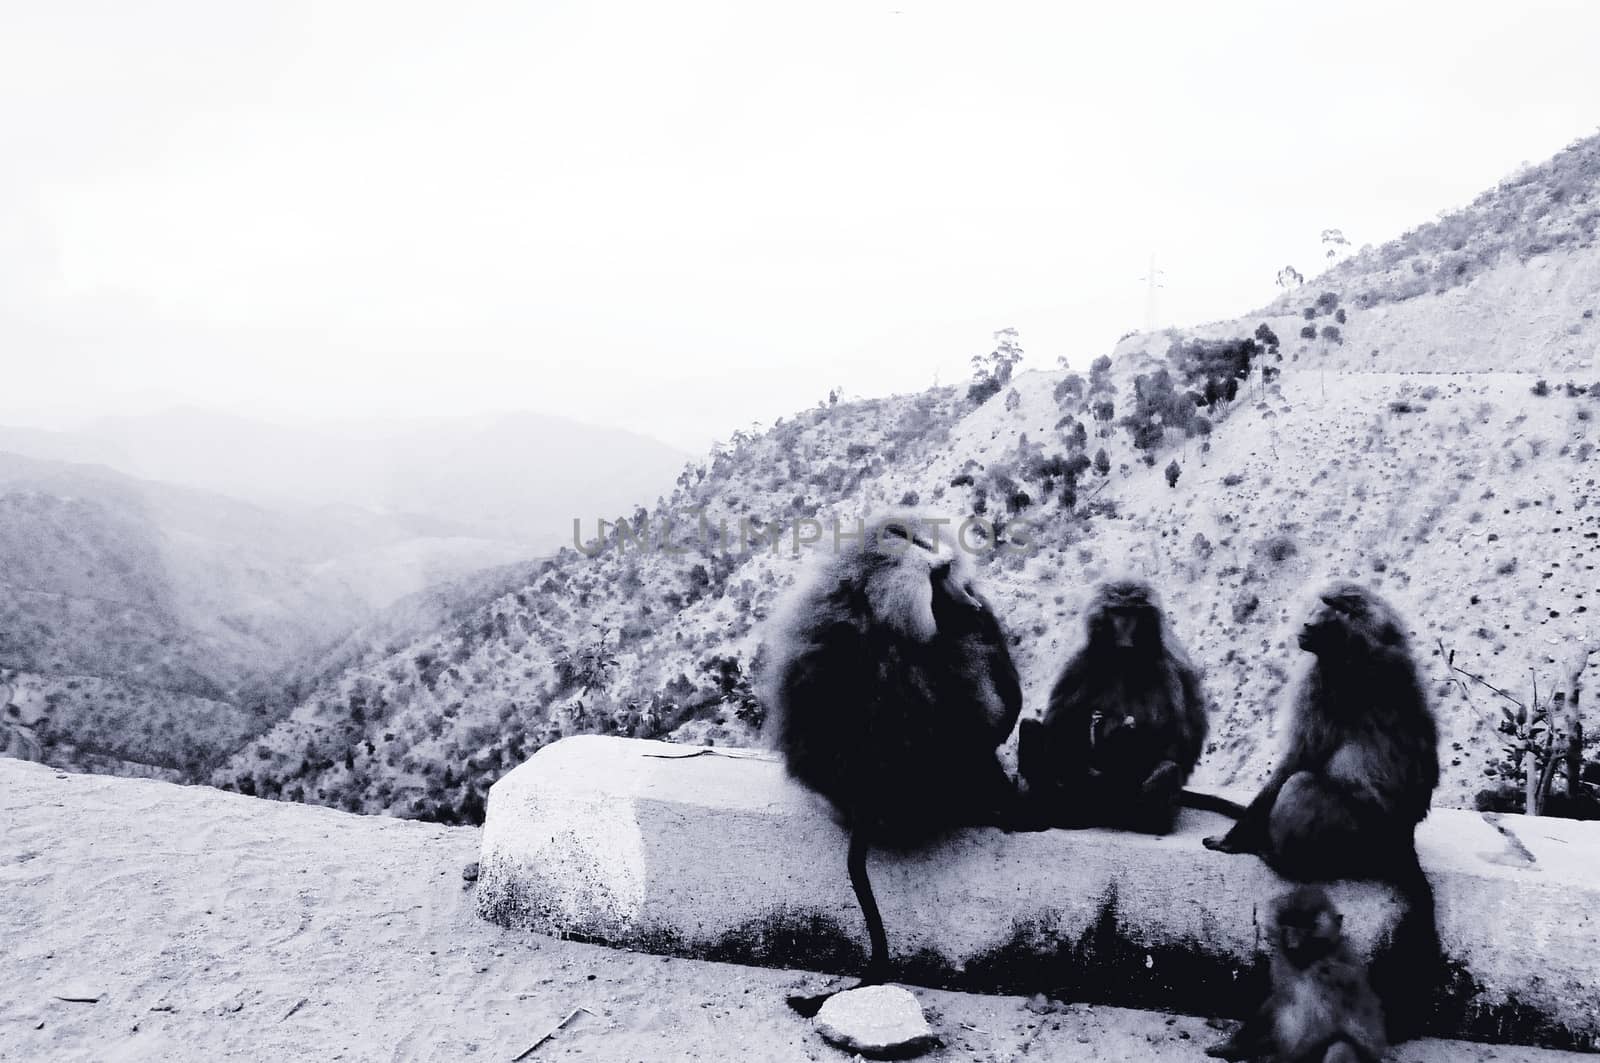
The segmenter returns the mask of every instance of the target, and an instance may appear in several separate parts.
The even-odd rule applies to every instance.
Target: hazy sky
[[[40,424],[189,403],[281,416],[454,414],[528,408],[629,427],[690,447],[814,402],[835,384],[865,396],[959,380],[998,327],[1017,326],[1031,366],[1087,362],[1145,319],[1144,275],[1153,251],[1165,273],[1162,325],[1233,316],[1270,300],[1278,266],[1316,271],[1321,228],[1338,225],[1354,243],[1379,242],[1474,196],[1525,161],[1539,161],[1600,124],[1600,3],[1103,3],[1093,15],[1069,4],[796,2],[218,3],[214,0],[0,3],[0,420]]]

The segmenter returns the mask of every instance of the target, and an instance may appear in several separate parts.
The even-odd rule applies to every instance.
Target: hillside
[[[41,461],[0,453],[0,669],[52,762],[100,769],[196,773],[271,724],[282,670],[327,648],[377,611],[433,582],[519,556],[521,547],[347,507],[296,512],[274,511],[207,492],[138,480],[97,466]]]
[[[1248,784],[1268,765],[1272,714],[1302,656],[1285,637],[1308,588],[1333,575],[1358,578],[1390,597],[1414,625],[1413,643],[1436,694],[1446,742],[1442,804],[1468,804],[1499,758],[1498,710],[1477,687],[1469,699],[1434,655],[1441,640],[1457,665],[1524,695],[1535,678],[1547,692],[1576,644],[1592,639],[1600,511],[1593,508],[1600,336],[1588,303],[1600,303],[1600,253],[1589,220],[1600,201],[1599,140],[1586,141],[1452,216],[1484,266],[1465,280],[1399,296],[1394,267],[1450,243],[1433,227],[1357,257],[1245,319],[1131,338],[1085,373],[1011,371],[993,357],[975,399],[954,390],[819,406],[731,444],[687,471],[664,508],[634,511],[631,525],[659,539],[670,516],[686,553],[646,552],[626,537],[592,559],[569,547],[528,582],[426,634],[326,674],[291,716],[216,774],[217,782],[251,792],[411,816],[474,820],[487,784],[542,744],[569,732],[601,731],[720,743],[759,741],[761,711],[750,690],[761,666],[758,625],[799,567],[790,548],[740,550],[740,519],[790,529],[800,517],[845,521],[899,504],[1032,529],[1033,551],[984,557],[984,579],[1013,637],[1031,712],[1081,632],[1080,609],[1094,580],[1128,570],[1157,584],[1215,702],[1213,735],[1197,783]],[[685,536],[700,514],[727,539]]]

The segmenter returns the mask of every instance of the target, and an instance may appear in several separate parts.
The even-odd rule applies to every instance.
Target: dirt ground
[[[497,1060],[593,1060],[647,1063],[682,1060],[845,1060],[783,1004],[787,990],[827,985],[823,976],[635,954],[501,929],[477,919],[462,868],[478,856],[479,832],[266,801],[161,782],[69,774],[0,758],[0,1060]],[[1222,1036],[1196,1017],[916,989],[945,1045],[933,1060],[1203,1060],[1203,1046]],[[1435,1041],[1407,1045],[1394,1058],[1413,1063],[1556,1060],[1567,1053]],[[571,1014],[565,1028],[533,1047]]]

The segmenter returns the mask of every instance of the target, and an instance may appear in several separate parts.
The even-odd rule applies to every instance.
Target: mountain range
[[[1286,290],[1256,312],[1191,328],[1127,335],[1111,353],[1063,369],[1013,372],[1005,349],[985,359],[972,386],[855,402],[825,402],[733,442],[689,469],[669,498],[631,513],[626,535],[609,525],[598,555],[567,548],[499,597],[463,602],[432,630],[367,647],[315,678],[293,711],[214,774],[214,782],[248,792],[406,816],[474,820],[489,783],[540,746],[566,734],[595,731],[720,744],[761,742],[761,624],[802,566],[787,538],[803,518],[845,522],[898,505],[988,520],[1001,538],[1026,526],[1033,549],[984,555],[982,577],[1013,639],[1031,713],[1081,636],[1081,611],[1096,580],[1124,573],[1147,577],[1162,593],[1175,631],[1205,672],[1214,725],[1197,784],[1247,786],[1262,778],[1274,748],[1275,715],[1304,660],[1291,635],[1312,590],[1328,578],[1357,579],[1392,601],[1413,626],[1411,640],[1440,716],[1446,772],[1438,800],[1459,806],[1507,771],[1501,699],[1467,673],[1527,701],[1565,681],[1595,639],[1600,523],[1594,452],[1600,437],[1600,138],[1592,137],[1502,183],[1471,203]],[[779,547],[743,548],[739,528],[780,531]],[[682,552],[643,548],[670,526]]]

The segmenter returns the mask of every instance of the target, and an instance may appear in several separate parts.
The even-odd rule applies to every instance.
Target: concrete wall
[[[550,745],[496,784],[490,795],[477,896],[481,915],[497,923],[651,952],[850,973],[864,960],[865,933],[844,869],[845,837],[819,800],[790,781],[771,754],[729,748],[695,756],[692,747],[586,735]],[[1210,853],[1199,838],[1227,827],[1221,817],[1187,812],[1173,835],[1161,838],[1105,831],[1008,834],[994,829],[967,830],[922,853],[873,853],[870,866],[897,968],[907,982],[1164,1008],[1202,1014],[1236,1014],[1249,1003],[1239,984],[1260,963],[1266,905],[1284,886],[1257,858]],[[1419,853],[1437,895],[1439,931],[1456,975],[1432,1026],[1441,1035],[1581,1048],[1600,1047],[1600,824],[1438,810],[1419,830]],[[1400,907],[1384,886],[1346,881],[1329,887],[1355,945],[1368,953],[1393,924]]]

